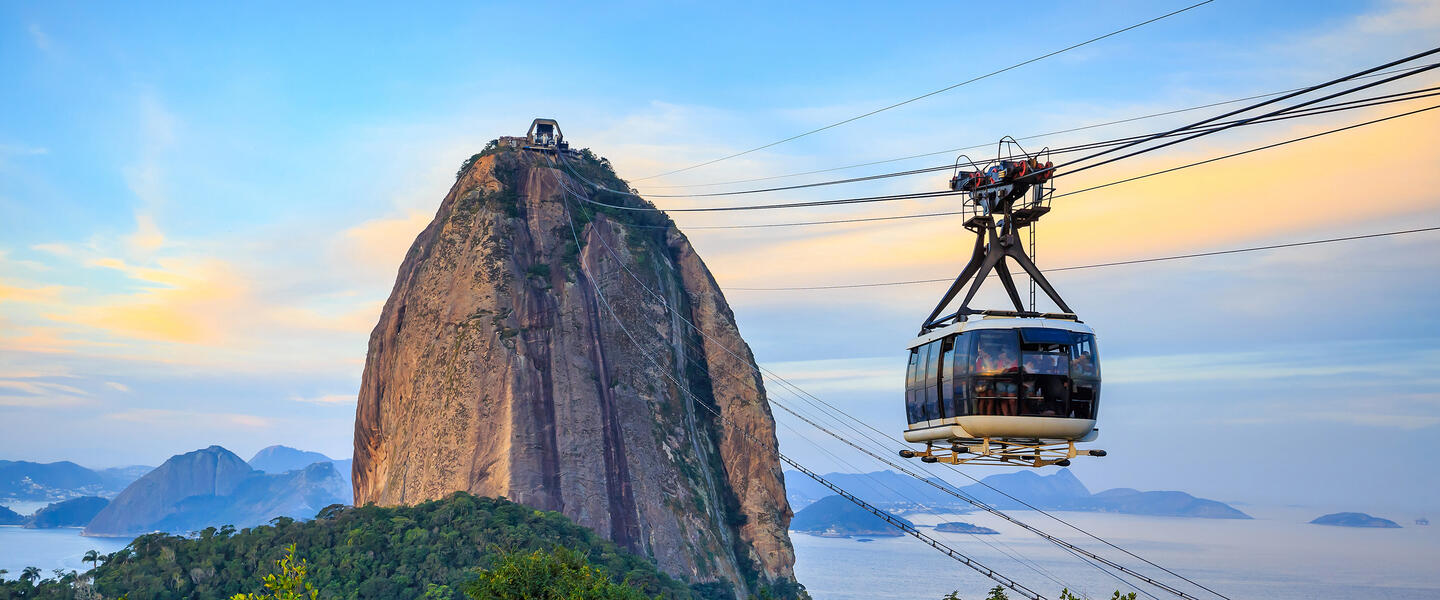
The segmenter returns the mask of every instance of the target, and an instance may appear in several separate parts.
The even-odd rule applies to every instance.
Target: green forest
[[[591,592],[562,596],[566,598],[618,598],[703,599],[728,596],[729,587],[716,584],[689,586],[659,571],[651,560],[630,554],[557,512],[539,511],[513,502],[458,492],[442,500],[393,508],[330,506],[309,522],[278,518],[269,525],[241,530],[208,528],[189,538],[156,533],[138,537],[127,547],[112,554],[89,557],[97,566],[87,573],[56,573],[52,578],[30,569],[0,583],[0,599],[82,600],[96,598],[137,600],[184,599],[229,599],[244,593],[266,599],[266,575],[285,576],[285,558],[304,566],[304,582],[317,599],[431,599],[504,598],[490,593],[530,577]]]

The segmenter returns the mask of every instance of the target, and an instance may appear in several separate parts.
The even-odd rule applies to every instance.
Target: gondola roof
[[[1034,317],[1008,317],[989,316],[982,318],[953,323],[926,333],[913,339],[906,348],[913,348],[960,332],[987,329],[1047,328],[1094,334],[1094,330],[1084,323],[1071,319],[1065,319]]]

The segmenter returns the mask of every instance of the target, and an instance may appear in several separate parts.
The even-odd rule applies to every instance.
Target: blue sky
[[[172,454],[219,442],[245,455],[274,442],[347,456],[363,349],[404,249],[430,217],[462,160],[497,135],[518,134],[536,115],[557,117],[571,142],[611,158],[623,177],[636,179],[755,146],[947,85],[1181,7],[1183,2],[1045,6],[1022,19],[949,4],[718,4],[334,6],[269,4],[197,6],[28,3],[0,7],[0,166],[0,457],[110,465],[158,462]],[[1055,277],[1070,303],[1100,331],[1107,375],[1102,444],[1112,456],[1076,466],[1091,487],[1179,488],[1229,500],[1385,505],[1411,511],[1440,504],[1426,447],[1440,432],[1440,324],[1435,316],[1440,235],[1422,235],[1173,263],[1075,272]],[[779,174],[951,148],[1300,86],[1424,49],[1440,36],[1440,9],[1435,2],[1220,2],[855,123],[703,169],[636,183],[644,192],[675,192],[670,186]],[[1440,119],[1426,115],[1066,200],[1042,225],[1041,264],[1059,266],[1440,224],[1436,163]],[[898,388],[903,346],[944,285],[919,285],[854,292],[729,292],[743,331],[763,363],[875,422],[899,428]],[[748,231],[692,230],[689,234],[723,286],[758,287],[947,277],[959,269],[965,243],[953,222],[935,218],[875,225]],[[1237,131],[1062,181],[1072,189],[1393,112],[1387,108]],[[678,214],[683,226],[926,212],[954,208],[936,201],[737,215]],[[771,196],[788,200],[936,189],[938,175]],[[1035,140],[1056,146],[1131,134],[1186,122],[1202,112]],[[797,437],[781,432],[785,449],[822,470],[839,469]],[[945,156],[893,164],[913,168],[948,162]],[[664,207],[710,204],[706,200],[656,199]]]

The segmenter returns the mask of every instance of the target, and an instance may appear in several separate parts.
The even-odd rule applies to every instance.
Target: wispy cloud
[[[327,394],[316,396],[292,396],[290,400],[298,402],[325,405],[333,405],[354,404],[357,398],[355,394]]]
[[[26,27],[32,42],[36,48],[43,52],[49,53],[54,49],[54,45],[49,35],[44,32],[37,24],[31,23]]]
[[[255,415],[235,413],[220,413],[164,409],[150,409],[133,409],[107,414],[104,418],[109,420],[157,426],[174,427],[191,427],[198,423],[209,425],[227,425],[252,429],[264,429],[272,427],[275,423],[274,419]]]

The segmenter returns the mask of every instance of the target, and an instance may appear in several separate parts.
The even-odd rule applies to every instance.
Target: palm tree
[[[19,577],[20,581],[32,584],[40,577],[40,570],[36,567],[31,566],[24,569]]]
[[[87,551],[82,560],[82,562],[88,562],[92,564],[92,569],[98,567],[98,562],[100,558],[98,551],[92,549],[92,550]]]

